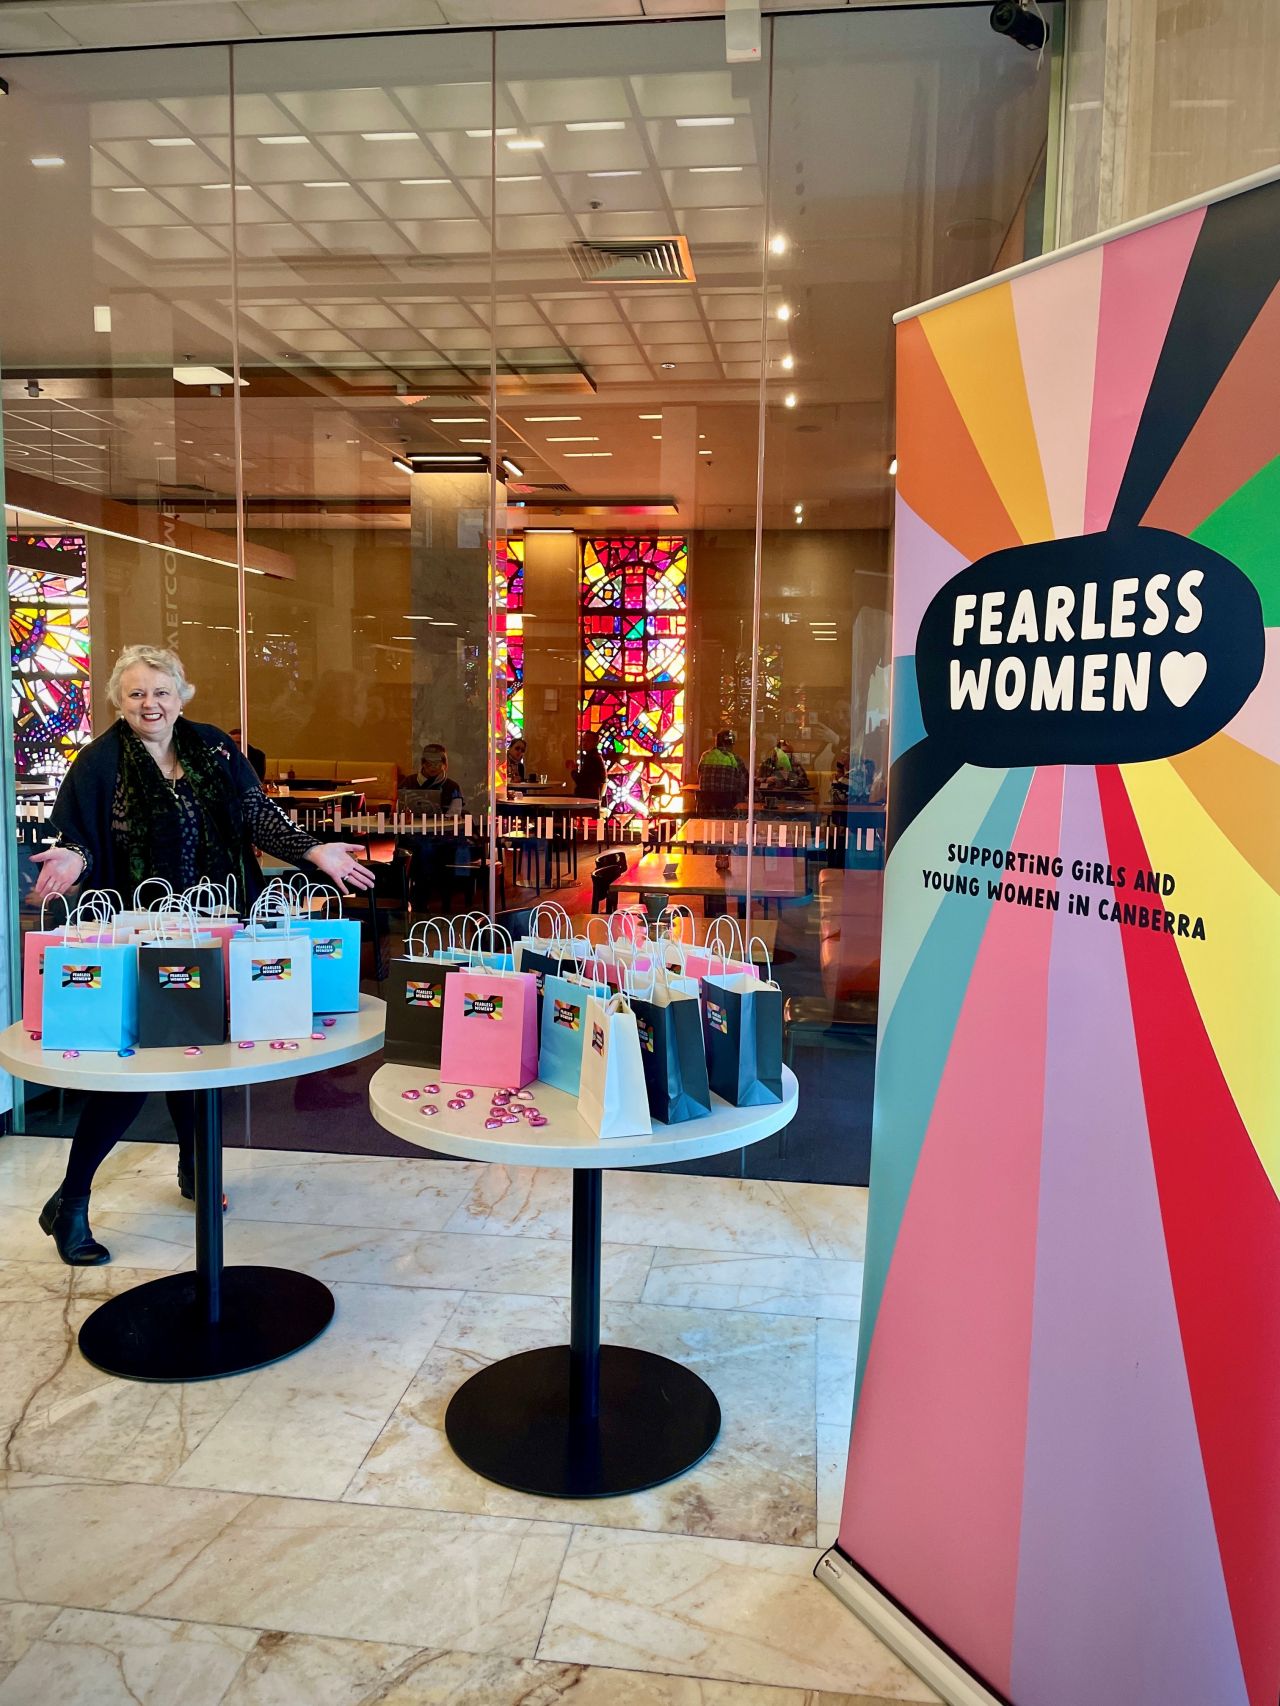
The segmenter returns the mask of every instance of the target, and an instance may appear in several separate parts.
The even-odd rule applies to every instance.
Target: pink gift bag
[[[73,912],[64,897],[48,897],[41,905],[40,926],[23,937],[22,1026],[30,1033],[40,1033],[43,1028],[43,981],[45,952],[48,948],[71,940],[89,942],[100,940],[105,933],[110,940],[112,907],[105,897],[108,891],[85,891]],[[45,912],[50,898],[61,899],[65,915],[64,924],[55,930],[46,928]]]
[[[535,974],[491,969],[482,962],[495,956],[485,944],[496,936],[499,951],[511,952],[510,933],[490,925],[473,946],[470,964],[449,972],[445,979],[440,1073],[443,1078],[469,1085],[497,1088],[520,1088],[538,1077],[537,981]]]
[[[738,921],[726,914],[717,918],[708,932],[703,947],[688,952],[683,968],[684,976],[700,979],[710,976],[744,976],[759,977],[758,968],[752,963]]]

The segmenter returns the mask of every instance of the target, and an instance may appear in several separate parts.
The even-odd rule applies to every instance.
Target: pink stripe
[[[851,1556],[997,1690],[1009,1692],[1028,1393],[1042,1119],[1049,956],[1055,913],[999,900],[995,904],[966,995],[888,1274],[854,1429],[839,1543]],[[1035,776],[1013,843],[1015,849],[1050,854],[1057,848],[1064,771],[1047,768]],[[1022,875],[1014,881],[1052,890],[1053,878]]]
[[[1084,531],[1102,530],[1108,525],[1154,372],[1206,210],[1200,209],[1109,243],[1105,248],[1096,365],[1098,378],[1094,396]]]
[[[1280,629],[1270,628],[1265,631],[1265,659],[1262,680],[1235,718],[1226,725],[1225,732],[1237,741],[1276,763],[1280,763],[1280,718],[1276,717],[1277,690],[1280,686]]]
[[[930,527],[899,495],[896,499],[894,552],[895,562],[893,613],[893,653],[894,657],[914,655],[919,624],[928,604],[939,589],[968,564],[969,559]]]
[[[1095,248],[1014,281],[1012,297],[1026,386],[1055,533],[1058,539],[1083,532],[1090,429],[1104,250]]]

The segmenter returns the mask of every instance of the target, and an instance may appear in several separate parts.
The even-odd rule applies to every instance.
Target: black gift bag
[[[710,1089],[734,1106],[756,1106],[782,1101],[782,992],[776,985],[743,973],[703,977],[701,1002]]]
[[[448,962],[405,956],[390,961],[387,984],[384,1059],[391,1063],[421,1066],[436,1070],[440,1068],[444,1010],[444,979],[458,967]]]
[[[138,948],[138,1042],[140,1047],[176,1047],[209,1046],[224,1043],[227,1036],[227,1003],[223,949],[220,942],[198,943],[180,939],[160,942],[142,941]]]
[[[631,995],[631,1004],[636,1016],[647,1095],[652,1116],[670,1126],[704,1116],[710,1112],[710,1089],[699,1002],[697,996],[679,995],[647,999]]]

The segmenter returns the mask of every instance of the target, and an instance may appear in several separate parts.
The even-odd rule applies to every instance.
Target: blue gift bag
[[[538,1076],[544,1081],[574,1096],[579,1093],[588,998],[593,994],[608,995],[607,985],[571,975],[548,974],[544,978]]]
[[[44,960],[42,1042],[44,1050],[115,1051],[135,1046],[138,1038],[138,951],[135,941],[115,941],[108,938],[93,942],[61,942],[46,949]]]
[[[312,942],[312,1004],[314,1013],[332,1014],[358,1011],[360,988],[361,929],[359,921],[339,916],[333,917],[312,915],[301,921]]]

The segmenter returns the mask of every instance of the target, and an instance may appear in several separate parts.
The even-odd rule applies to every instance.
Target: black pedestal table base
[[[223,1267],[221,1092],[213,1088],[196,1090],[198,1115],[195,1148],[196,1226],[196,1271],[167,1275],[137,1286],[101,1305],[81,1326],[78,1345],[86,1360],[108,1373],[137,1380],[168,1382],[194,1381],[245,1372],[270,1364],[304,1347],[322,1332],[334,1315],[334,1299],[328,1289],[314,1278],[290,1270],[255,1266]]]
[[[714,1445],[722,1419],[717,1399],[703,1380],[686,1367],[648,1351],[600,1344],[601,1171],[577,1168],[574,1173],[571,1317],[571,1343],[517,1354],[479,1371],[454,1394],[444,1418],[447,1438],[458,1457],[484,1478],[526,1493],[575,1498],[617,1496],[661,1484],[693,1467]]]

